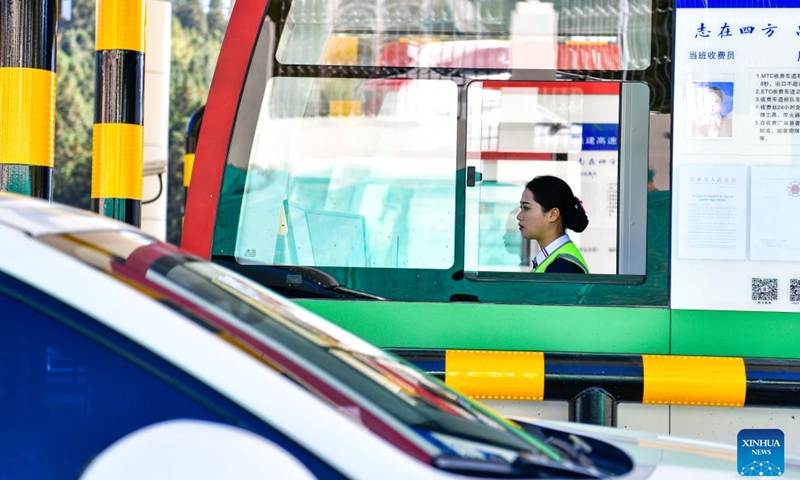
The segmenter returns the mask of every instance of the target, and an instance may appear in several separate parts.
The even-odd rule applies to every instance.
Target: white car
[[[600,427],[561,423],[515,423],[458,394],[404,361],[373,346],[241,276],[150,237],[133,227],[89,213],[31,198],[0,193],[0,479],[247,478],[453,479],[478,478],[544,478],[709,479],[738,478],[735,447],[700,443]],[[798,462],[787,457],[783,477],[800,478]]]

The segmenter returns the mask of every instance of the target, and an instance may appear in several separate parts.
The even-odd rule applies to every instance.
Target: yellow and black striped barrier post
[[[497,400],[569,401],[569,421],[616,426],[616,405],[621,402],[629,403],[731,407],[800,407],[800,359],[781,359],[669,355],[558,353],[522,351],[387,349],[427,372],[444,380],[447,385],[473,398]]]
[[[186,197],[188,197],[188,189],[190,185],[198,139],[204,112],[205,104],[196,110],[191,116],[187,125],[185,139],[185,153],[184,158],[183,181]]]
[[[96,0],[96,57],[91,206],[95,212],[140,227],[141,215],[144,145],[143,126],[144,60],[145,36],[145,0]]]
[[[7,0],[0,3],[0,190],[51,200],[54,158],[56,83],[56,52],[57,0]]]

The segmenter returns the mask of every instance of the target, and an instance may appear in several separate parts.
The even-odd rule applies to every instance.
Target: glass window
[[[457,88],[454,82],[438,80],[391,80],[375,79],[270,78],[255,133],[246,176],[234,256],[241,263],[344,267],[448,269],[454,263],[457,121],[458,101]]]
[[[277,53],[277,60],[284,64],[519,69],[599,70],[603,71],[644,70],[650,65],[651,5],[649,0],[635,0],[628,2],[575,0],[532,1],[492,0],[455,0],[412,2],[387,1],[377,4],[363,0],[319,1],[292,2]]]
[[[563,179],[582,202],[589,218],[589,227],[581,233],[567,231],[570,238],[580,250],[592,274],[617,274],[618,181],[620,172],[620,83],[475,81],[468,88],[468,130],[467,165],[478,173],[477,180],[467,186],[467,223],[465,267],[466,272],[491,271],[531,271],[531,262],[540,249],[535,240],[524,240],[519,231],[517,217],[521,196],[527,182],[539,175],[552,175]]]
[[[643,284],[658,291],[657,302],[663,302],[662,277],[647,280],[647,166],[650,89],[646,83],[620,79],[648,77],[655,67],[649,64],[651,31],[648,5],[523,2],[502,6],[498,3],[464,0],[460,12],[470,16],[470,4],[483,22],[495,7],[533,15],[521,24],[535,26],[539,10],[553,9],[558,13],[559,49],[576,47],[580,53],[557,55],[558,68],[518,69],[509,62],[509,40],[498,30],[459,20],[437,31],[458,33],[434,36],[431,28],[400,26],[399,22],[424,24],[431,18],[409,16],[409,9],[426,13],[436,5],[333,3],[358,10],[340,18],[330,3],[309,1],[270,11],[259,37],[243,92],[242,105],[259,105],[239,109],[223,176],[212,250],[215,258],[277,289],[287,285],[279,265],[315,267],[297,270],[293,283],[321,270],[344,288],[395,300],[541,303],[570,288],[559,283]],[[589,229],[574,237],[592,273],[608,276],[574,277],[528,274],[537,246],[522,240],[514,218],[525,183],[540,173],[553,173],[567,181],[583,201],[589,216]],[[615,68],[601,73],[593,62],[611,58],[597,51],[599,33],[618,27],[623,32]],[[595,288],[590,298],[566,294],[562,301],[605,305],[609,297]],[[548,294],[531,295],[529,281],[542,283]],[[336,26],[361,15],[360,25]],[[558,63],[577,58],[569,69]],[[446,1],[442,4],[449,13],[455,4]],[[641,66],[644,75],[628,75]]]
[[[221,397],[217,393],[145,351],[76,312],[0,274],[0,433],[0,479],[74,480],[93,458],[112,443],[130,432],[157,422],[179,418],[199,419],[237,425],[257,432],[281,445],[319,474],[336,476],[328,468],[292,442]]]

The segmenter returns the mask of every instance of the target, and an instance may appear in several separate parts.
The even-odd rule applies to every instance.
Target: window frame
[[[473,301],[497,303],[641,306],[667,306],[669,302],[668,279],[669,263],[662,264],[664,246],[650,240],[669,231],[668,216],[644,208],[646,242],[642,245],[647,270],[644,275],[617,275],[611,280],[590,275],[574,279],[564,275],[557,278],[521,278],[507,279],[502,276],[485,282],[470,281],[463,269],[463,237],[456,240],[456,264],[447,271],[417,270],[408,273],[395,269],[323,268],[317,269],[342,284],[344,288],[396,300],[444,302],[451,301]],[[294,66],[281,65],[270,53],[280,28],[266,15],[258,28],[257,39],[246,69],[255,72],[242,80],[243,88],[237,95],[239,105],[259,104],[266,80],[272,75],[291,76],[313,76],[397,78],[453,78],[451,74],[459,74],[457,82],[461,87],[471,80],[499,73],[508,74],[509,81],[567,80],[573,77],[552,71],[519,70],[502,72],[485,70],[455,71],[444,69],[429,69],[339,66],[333,71],[311,65]],[[216,225],[209,246],[209,257],[253,278],[264,278],[263,271],[283,266],[239,265],[220,239],[224,224],[238,223],[238,210],[233,208],[226,212],[214,210]],[[224,156],[226,167],[242,163],[243,150],[249,152],[247,136],[251,137],[256,124],[252,113],[237,107],[243,114],[232,119],[231,142]],[[457,169],[456,236],[464,234],[465,142],[460,140]],[[202,239],[189,221],[185,225],[186,240],[183,245],[193,249]],[[220,203],[224,203],[226,189],[235,193],[236,185],[227,185],[222,174]],[[462,114],[459,118],[459,136],[465,138],[466,122]],[[288,277],[286,281],[266,285],[274,288],[291,287]],[[645,179],[639,188],[646,192],[647,163],[642,162]],[[621,78],[625,72],[613,72],[604,78]],[[647,200],[642,205],[658,201],[645,193]],[[465,95],[461,88],[460,101],[463,110]],[[531,290],[530,282],[538,283],[536,290]],[[194,195],[190,187],[190,205]],[[215,88],[212,84],[211,104]],[[204,121],[203,129],[211,129]],[[655,214],[657,222],[649,221]],[[201,155],[202,148],[198,148],[198,159]],[[646,145],[646,134],[641,140]]]

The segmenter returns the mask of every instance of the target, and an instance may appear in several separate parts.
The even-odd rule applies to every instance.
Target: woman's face
[[[722,104],[722,100],[718,94],[714,91],[709,89],[705,89],[702,94],[703,96],[703,108],[709,115],[713,116],[718,115],[721,109]]]
[[[543,234],[551,228],[553,213],[553,209],[547,212],[543,211],[542,206],[535,201],[532,192],[526,188],[523,193],[520,203],[520,211],[516,218],[517,219],[520,232],[523,238],[528,239],[540,240]]]

